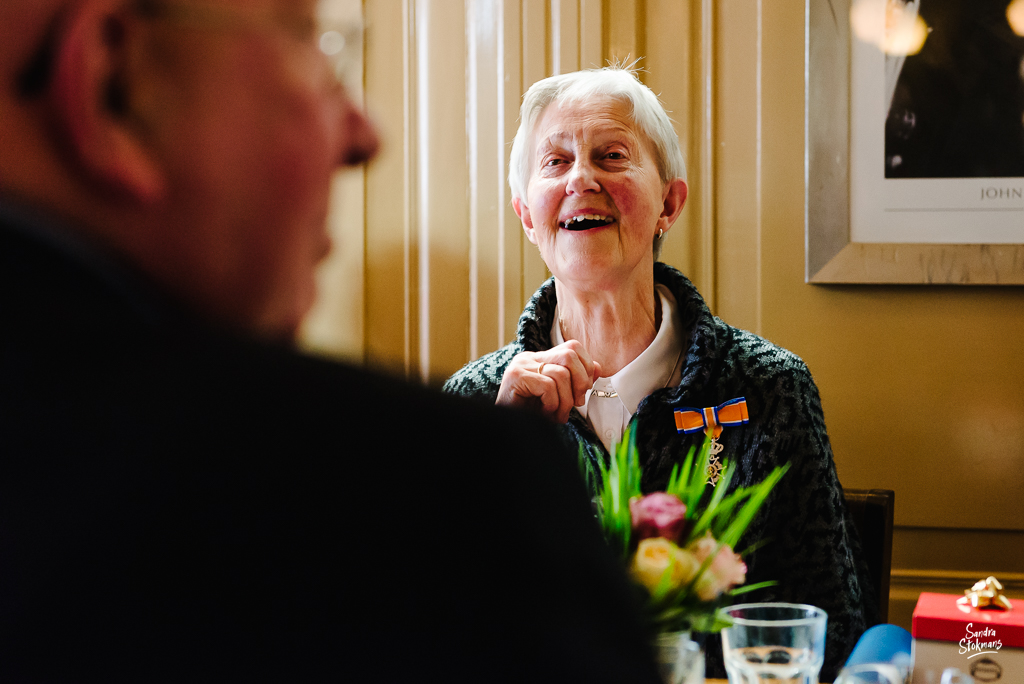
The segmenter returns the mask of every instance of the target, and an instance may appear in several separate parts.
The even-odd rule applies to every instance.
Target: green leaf
[[[694,615],[691,619],[691,627],[695,631],[710,633],[715,633],[719,632],[723,629],[730,627],[733,623],[725,614],[716,611],[709,614],[700,614]]]
[[[714,493],[705,510],[694,526],[689,535],[689,540],[695,539],[702,535],[704,531],[710,527],[712,522],[719,514],[719,510],[720,504],[725,496],[726,489],[732,478],[735,471],[735,464],[726,461],[724,472],[714,489]]]
[[[775,581],[764,581],[758,583],[737,587],[726,592],[729,596],[736,596],[748,593],[760,589],[772,586],[776,586],[779,582]]]
[[[758,549],[772,542],[772,538],[767,537],[761,539],[745,548],[741,551],[737,551],[737,554],[744,558],[745,558]]]
[[[690,476],[693,466],[693,462],[696,451],[696,447],[692,444],[683,462],[682,468],[677,479],[676,476],[678,464],[673,467],[672,477],[670,477],[669,485],[666,489],[666,493],[672,494],[676,496],[685,503],[688,499],[686,493],[690,483]],[[687,513],[687,519],[691,518],[696,514],[688,508]]]
[[[788,463],[783,466],[776,467],[764,481],[752,487],[753,492],[749,499],[720,537],[720,541],[734,548],[767,497],[773,488],[789,468]]]
[[[636,449],[636,434],[631,424],[624,433],[622,442],[614,446],[609,459],[610,463],[605,475],[601,496],[603,511],[602,522],[608,542],[627,560],[631,545],[632,522],[628,504],[632,497],[640,495],[640,485],[641,471]]]
[[[687,484],[687,500],[685,501],[688,510],[694,510],[705,490],[707,478],[707,471],[710,455],[710,448],[711,438],[706,435],[703,443],[698,453],[696,468],[692,469],[689,475],[689,480]]]
[[[678,484],[678,479],[680,464],[678,463],[674,463],[672,468],[666,489],[666,493],[676,495]]]
[[[724,498],[717,508],[714,520],[711,525],[712,535],[718,538],[729,524],[733,510],[739,504],[749,497],[752,493],[749,488],[738,488],[736,491]]]

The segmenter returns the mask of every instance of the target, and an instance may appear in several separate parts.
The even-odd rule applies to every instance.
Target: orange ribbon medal
[[[718,440],[725,426],[741,425],[749,422],[746,400],[743,396],[725,402],[717,407],[709,407],[702,409],[683,407],[675,410],[674,415],[677,432],[687,434],[703,431],[711,438],[710,453],[707,474],[709,483],[713,486],[717,483],[723,467],[717,456],[724,448]]]

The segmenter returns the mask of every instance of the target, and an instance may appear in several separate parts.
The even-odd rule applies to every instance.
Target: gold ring
[[[547,364],[545,363],[540,363],[540,364],[537,371],[538,374],[544,374],[542,373],[544,366]]]

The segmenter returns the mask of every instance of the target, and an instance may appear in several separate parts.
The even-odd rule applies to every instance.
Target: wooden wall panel
[[[601,0],[579,0],[579,68],[584,69],[603,67],[606,63],[602,50],[603,44],[603,9]]]
[[[578,0],[548,0],[550,13],[550,29],[549,34],[551,45],[551,74],[557,74],[568,73],[579,69],[580,43],[580,17]]]
[[[380,130],[383,143],[380,155],[366,170],[365,252],[364,345],[366,362],[373,367],[407,377],[413,376],[418,357],[416,302],[418,298],[418,234],[415,228],[415,142],[417,129],[412,126],[416,111],[414,107],[417,82],[415,78],[414,7],[412,0],[376,0],[365,7],[365,15],[368,26],[365,39],[365,79],[368,107]]]
[[[416,200],[419,237],[419,380],[435,385],[464,363],[469,353],[469,261],[468,200],[469,174],[467,166],[468,148],[466,125],[466,46],[464,40],[452,39],[466,35],[466,13],[461,5],[418,0],[416,4],[417,136]],[[452,78],[453,73],[464,78]]]
[[[643,22],[643,0],[607,0],[606,17],[606,58],[615,64],[630,63],[645,57],[644,45],[645,29]]]
[[[504,150],[501,143],[505,133],[500,96],[504,94],[502,82],[499,78],[504,59],[499,50],[503,41],[503,8],[498,0],[480,0],[467,4],[467,42],[468,50],[466,106],[469,168],[470,234],[469,272],[470,317],[468,358],[475,358],[504,344],[503,336],[504,320],[504,245],[502,205],[505,195],[498,181],[503,177]]]
[[[518,106],[521,102],[521,95],[535,82],[553,74],[552,46],[549,37],[551,17],[545,0],[522,0],[521,82],[519,92],[516,96],[518,117]],[[524,303],[550,275],[535,246],[522,237],[522,261],[521,296]],[[516,217],[515,222],[522,230],[521,225]]]
[[[717,107],[715,119],[717,146],[716,187],[723,189],[716,197],[716,271],[720,274],[716,291],[717,313],[734,326],[761,333],[761,287],[762,185],[761,72],[763,68],[761,0],[721,0],[717,6],[716,25],[728,28],[716,47],[717,72],[723,83],[729,83],[728,106]]]
[[[686,160],[689,195],[682,213],[663,244],[661,260],[680,269],[698,286],[713,309],[715,305],[714,270],[715,239],[714,160],[712,91],[714,59],[710,29],[714,8],[710,0],[686,3],[675,0],[645,0],[644,39],[635,41],[647,46],[642,65],[648,70],[642,74],[644,82],[657,94],[670,114]]]
[[[532,83],[551,74],[574,70],[582,63],[601,63],[602,0],[467,0],[463,3],[433,3],[426,0],[382,0],[366,4],[367,31],[365,79],[371,112],[376,111],[385,141],[384,152],[365,172],[365,220],[363,227],[363,267],[362,290],[347,292],[348,300],[360,298],[362,317],[343,332],[340,315],[308,329],[308,345],[330,350],[332,325],[335,342],[363,331],[361,348],[349,357],[435,386],[469,360],[510,341],[525,301],[549,275],[534,246],[526,241],[510,203],[506,179],[508,155],[523,91]]]
[[[498,228],[502,252],[500,261],[502,270],[500,280],[503,284],[498,337],[500,346],[514,338],[517,322],[526,298],[532,291],[526,292],[524,261],[527,250],[533,246],[526,240],[517,216],[512,208],[507,178],[508,160],[512,141],[517,129],[526,59],[521,52],[524,41],[524,10],[519,3],[504,1],[502,9],[502,25],[498,35],[502,43],[498,53],[501,57],[497,64],[500,87],[498,91],[499,100],[497,111],[501,124],[499,128],[500,140],[496,141],[501,151],[500,165],[491,181],[496,186],[499,196]]]

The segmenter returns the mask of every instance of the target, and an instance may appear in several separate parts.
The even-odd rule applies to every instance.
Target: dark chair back
[[[879,489],[843,489],[847,506],[854,524],[859,534],[863,551],[877,598],[881,623],[888,623],[888,611],[894,514],[894,491]]]

